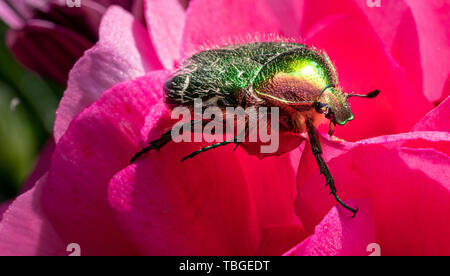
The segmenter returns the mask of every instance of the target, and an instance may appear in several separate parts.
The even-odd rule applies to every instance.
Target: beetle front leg
[[[359,208],[352,208],[347,205],[338,197],[336,188],[334,182],[333,178],[327,165],[325,161],[322,156],[322,150],[320,144],[319,138],[311,120],[307,118],[306,123],[311,146],[312,148],[312,153],[314,154],[316,161],[319,167],[320,173],[323,174],[326,180],[326,186],[329,186],[330,190],[330,194],[334,196],[337,202],[343,207],[347,209],[353,213],[353,218],[356,214]]]
[[[336,127],[335,123],[334,123],[331,121],[330,121],[328,134],[329,136],[333,136],[335,129],[335,125]]]

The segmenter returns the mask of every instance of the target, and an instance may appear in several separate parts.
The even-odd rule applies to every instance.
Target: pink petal
[[[412,131],[423,131],[427,130],[431,131],[435,130],[436,131],[445,131],[450,132],[450,124],[448,118],[450,118],[450,97],[446,97],[448,98],[444,101],[437,107],[431,111],[415,125],[412,129]]]
[[[236,0],[217,0],[213,1],[205,0],[198,0],[190,3],[187,11],[186,18],[185,28],[182,41],[181,54],[182,58],[185,58],[200,50],[201,46],[211,47],[211,45],[220,45],[237,43],[257,34],[262,35],[277,34],[281,34],[281,29],[276,19],[266,2],[255,0],[240,1]]]
[[[323,150],[323,157],[326,162],[339,157],[356,148],[362,146],[372,146],[380,144],[389,149],[393,149],[406,146],[414,148],[428,148],[437,150],[446,153],[450,150],[448,142],[450,139],[450,133],[431,131],[418,131],[403,134],[375,137],[359,141],[355,143],[342,141],[338,140],[334,137],[330,139],[328,135],[320,133],[320,139]],[[309,143],[307,143],[301,157],[300,164],[297,176],[297,187],[300,187],[314,175],[318,170],[318,168]],[[445,143],[446,147],[442,149],[441,143]]]
[[[12,28],[19,28],[23,26],[24,22],[25,21],[4,2],[0,0],[0,18],[7,24]]]
[[[391,46],[393,56],[400,65],[404,68],[409,80],[415,87],[421,91],[423,91],[423,71],[421,61],[420,44],[420,40],[417,29],[417,26],[411,11],[409,7],[404,14],[399,26],[398,25],[397,33]],[[382,24],[388,26],[388,25]]]
[[[336,148],[341,146],[326,143],[324,149],[325,157],[335,180],[338,192],[342,199],[355,198],[369,198],[374,206],[375,227],[377,239],[381,246],[381,251],[386,255],[449,255],[450,241],[447,234],[450,210],[450,179],[448,173],[450,166],[450,159],[448,155],[434,149],[435,144],[445,143],[446,148],[450,148],[450,135],[437,132],[419,132],[409,134],[381,137],[359,142],[342,154],[331,160],[326,156],[330,146]],[[296,201],[296,212],[307,231],[311,231],[332,206],[337,204],[329,194],[329,190],[325,185],[325,180],[318,172],[316,167],[315,173],[309,174],[304,164],[313,162],[310,157],[301,160],[298,178],[298,195]],[[422,148],[411,148],[403,147],[415,139],[423,141]],[[432,136],[440,137],[433,142]]]
[[[379,7],[371,7],[368,5],[368,1],[354,1],[354,2],[366,17],[368,22],[386,46],[391,47],[392,44],[399,31],[400,32],[405,31],[401,25],[406,13],[409,13],[409,8],[405,0],[382,0]],[[415,25],[412,30],[415,31]]]
[[[34,19],[29,21],[23,28],[15,30],[9,30],[6,37],[6,42],[8,46],[17,59],[27,67],[43,76],[52,78],[62,84],[65,84],[67,80],[67,73],[76,61],[83,53],[87,49],[92,46],[92,43],[84,37],[71,30],[47,21]]]
[[[159,151],[152,151],[114,176],[109,185],[108,197],[122,228],[135,246],[140,248],[140,253],[146,255],[232,255],[279,254],[302,239],[301,226],[293,211],[293,203],[295,195],[295,171],[289,154],[259,160],[254,156],[249,156],[244,150],[239,148],[234,153],[232,145],[201,154],[193,159],[180,163],[181,158],[207,144],[203,143],[175,143],[171,142]],[[145,128],[148,134],[141,134],[145,141],[157,138],[164,127],[165,119],[154,114],[165,114],[156,104],[149,113]],[[274,246],[272,233],[282,230],[289,227],[286,231],[289,235],[284,242]]]
[[[10,28],[17,29],[22,27],[26,20],[30,19],[33,15],[34,9],[43,9],[47,5],[47,1],[39,0],[18,0],[10,1],[0,0],[0,18],[8,24]]]
[[[238,164],[232,162],[234,153],[229,148],[212,152],[208,155],[198,156],[194,162],[186,162],[179,165],[179,152],[186,152],[186,148],[193,148],[183,144],[174,144],[165,148],[158,152],[150,152],[145,159],[140,160],[135,164],[126,168],[112,179],[109,189],[109,199],[125,232],[135,245],[140,247],[140,254],[147,255],[246,255],[256,251],[259,237],[255,233],[256,216],[253,210],[245,177]],[[178,162],[176,168],[169,165]],[[215,161],[215,165],[211,166],[212,157]],[[226,165],[226,170],[221,169]]]
[[[121,8],[112,6],[106,13],[103,18],[100,28],[100,40],[92,49],[88,50],[82,58],[76,63],[69,76],[68,88],[65,92],[57,113],[54,131],[55,140],[58,142],[61,137],[74,117],[87,106],[99,98],[103,92],[117,83],[135,78],[142,75],[151,70],[161,67],[154,53],[147,32],[144,27],[127,12]]]
[[[337,127],[335,135],[350,140],[358,140],[364,138],[407,131],[425,114],[431,109],[431,105],[424,97],[422,93],[411,85],[404,71],[387,52],[385,47],[374,32],[363,24],[359,24],[355,21],[345,17],[326,18],[310,30],[306,38],[307,43],[325,50],[335,64],[339,74],[340,84],[345,92],[366,93],[378,88],[382,93],[374,99],[353,98],[349,99],[355,118],[344,127]]]
[[[31,174],[23,185],[21,191],[22,193],[31,189],[42,176],[47,173],[50,167],[51,158],[53,153],[55,149],[55,143],[52,138],[44,147],[39,156],[39,159],[36,164]]]
[[[291,248],[300,241],[304,240],[307,236],[303,228],[298,224],[293,224],[289,225],[270,225],[265,228],[262,233],[260,244],[257,255],[264,256],[279,256]]]
[[[79,243],[86,255],[97,255],[132,254],[135,250],[127,243],[127,237],[122,234],[112,215],[112,211],[107,201],[107,185],[114,174],[127,166],[134,153],[139,149],[140,129],[144,123],[145,116],[155,102],[161,101],[162,95],[162,82],[167,76],[167,72],[155,71],[144,77],[117,85],[108,91],[98,100],[79,114],[71,124],[66,133],[59,141],[54,152],[48,178],[42,199],[44,209],[59,234],[66,240]]]
[[[179,161],[182,156],[197,149],[198,145],[190,143],[171,143],[157,152],[149,152],[146,156],[117,174],[109,184],[109,199],[125,232],[140,249],[140,254],[149,255],[254,255],[260,250],[268,254],[278,253],[301,240],[301,228],[297,219],[294,215],[292,206],[295,192],[294,171],[290,165],[289,156],[270,158],[260,161],[255,157],[250,157],[240,149],[233,153],[233,147],[226,147],[206,153],[183,163]],[[270,245],[270,239],[264,233],[265,239],[259,240],[269,225],[291,225],[295,228],[289,232],[292,236],[276,247]],[[272,176],[277,171],[276,177]]]
[[[133,1],[133,3],[131,9],[132,13],[136,19],[144,25],[147,26],[145,18],[145,9],[144,4],[145,6],[145,0],[136,0],[138,1]]]
[[[126,0],[97,0],[96,2],[106,7],[110,6],[111,5],[119,5],[125,9],[129,10],[132,8],[133,4],[133,2],[138,2],[140,1]]]
[[[257,142],[244,142],[239,146],[242,148],[250,155],[256,156],[261,159],[273,156],[279,156],[285,154],[294,150],[298,148],[305,139],[305,137],[290,133],[280,133],[278,137],[279,141],[278,142],[278,148],[274,152],[268,153],[261,153],[261,146],[267,146],[271,144],[275,146],[272,140],[267,143]],[[275,137],[277,136],[272,136]]]
[[[410,1],[408,2],[417,25],[420,45],[421,61],[424,77],[424,92],[427,98],[431,101],[438,101],[448,96],[448,91],[444,90],[446,82],[450,75],[450,31],[449,33],[450,22],[448,16],[450,12],[450,8],[447,1],[443,0],[429,2],[421,1]]]
[[[152,39],[155,49],[161,61],[165,68],[171,69],[179,58],[182,35],[185,22],[185,12],[178,0],[167,0],[163,1],[153,0],[145,0],[145,13],[151,39]]]
[[[84,0],[81,6],[75,9],[68,6],[65,0],[63,0],[58,3],[56,1],[52,1],[46,4],[44,8],[36,10],[33,15],[33,19],[47,21],[70,30],[87,39],[93,44],[98,40],[98,35],[99,27],[102,17],[106,10],[106,8],[97,1],[91,0]]]
[[[363,200],[349,201],[345,202],[351,205],[359,205],[360,211],[355,218],[350,218],[347,210],[340,207],[333,207],[323,219],[315,228],[314,234],[310,236],[298,245],[287,252],[284,256],[368,256],[367,245],[376,242],[373,212],[370,200],[364,199]]]
[[[8,45],[17,59],[22,62],[25,66],[43,76],[51,78],[64,86],[67,82],[68,73],[78,59],[83,55],[84,51],[90,48],[98,39],[98,30],[101,19],[106,9],[96,1],[84,0],[80,8],[73,9],[67,6],[66,1],[25,1],[12,1],[21,3],[34,12],[29,17],[21,28],[17,28],[8,31],[7,40]],[[33,9],[39,6],[43,7]]]
[[[63,241],[54,230],[51,224],[43,214],[39,201],[41,194],[41,189],[46,177],[45,176],[39,180],[35,187],[16,198],[7,208],[3,215],[3,219],[0,222],[0,256],[11,255],[17,256],[18,255],[66,255],[66,246]]]
[[[3,217],[4,212],[7,210],[12,201],[13,200],[9,200],[5,201],[1,203],[0,204],[0,223]]]
[[[303,6],[303,10],[301,26],[301,34],[306,35],[310,30],[310,29],[320,21],[328,17],[333,17],[339,15],[344,15],[358,22],[357,24],[367,24],[367,20],[365,15],[361,11],[356,3],[354,3],[358,1],[348,0],[340,0],[342,1],[327,0],[317,1],[313,0],[305,0]]]
[[[278,21],[282,32],[285,37],[300,38],[301,26],[301,21],[303,13],[304,5],[304,1],[290,0],[265,0]]]
[[[285,154],[278,157],[271,157],[261,160],[254,156],[249,155],[243,150],[237,150],[235,155],[236,163],[240,164],[246,178],[253,202],[253,206],[257,215],[260,227],[264,227],[269,225],[273,226],[298,225],[299,222],[293,211],[293,205],[296,193],[295,182],[297,164],[293,165],[291,162],[291,153]]]

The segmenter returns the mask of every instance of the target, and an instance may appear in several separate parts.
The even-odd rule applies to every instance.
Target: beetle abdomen
[[[236,106],[236,93],[241,91],[249,86],[261,67],[260,64],[245,58],[241,59],[228,55],[221,54],[217,57],[215,53],[206,53],[206,55],[199,60],[197,59],[182,68],[166,81],[164,86],[165,90],[166,100],[167,104],[189,105],[193,104],[194,99],[199,98],[206,102],[213,98],[217,99],[217,104],[225,106]],[[216,59],[211,61],[214,57]]]

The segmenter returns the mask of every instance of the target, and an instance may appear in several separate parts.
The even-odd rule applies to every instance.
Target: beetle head
[[[335,124],[344,125],[348,121],[353,120],[353,115],[349,106],[346,95],[333,85],[329,85],[323,89],[320,95],[314,103],[314,107],[318,113],[324,113],[325,117],[331,121]]]
[[[357,94],[350,94],[344,93],[338,88],[333,85],[328,85],[323,89],[321,93],[317,99],[313,104],[316,111],[320,113],[324,113],[325,117],[335,124],[345,125],[347,121],[353,120],[353,115],[347,100],[349,98],[355,96],[367,98],[374,98],[379,94],[379,90],[375,90],[365,95]]]

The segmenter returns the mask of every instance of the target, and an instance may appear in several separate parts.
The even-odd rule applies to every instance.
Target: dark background
[[[40,151],[51,137],[56,108],[64,89],[53,82],[45,80],[26,69],[15,61],[5,44],[5,33],[8,27],[0,19],[0,203],[17,195],[28,176],[32,172]],[[11,108],[17,103],[16,108]]]

